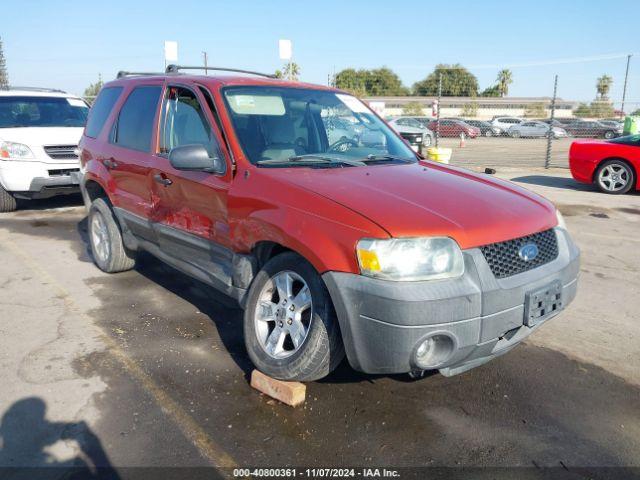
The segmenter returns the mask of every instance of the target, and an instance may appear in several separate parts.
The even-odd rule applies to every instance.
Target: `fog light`
[[[421,343],[416,350],[415,357],[415,362],[418,367],[426,369],[430,368],[434,368],[442,364],[447,361],[453,352],[454,348],[454,342],[452,338],[447,335],[437,334],[428,338]]]

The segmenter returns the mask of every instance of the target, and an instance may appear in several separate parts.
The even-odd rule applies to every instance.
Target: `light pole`
[[[621,107],[621,116],[625,115],[624,111],[624,107],[626,98],[626,94],[628,77],[630,62],[630,60],[632,56],[630,53],[627,57],[626,69],[624,83],[623,89],[623,93]]]
[[[208,75],[208,71],[207,66],[208,68],[208,55],[206,51],[202,51],[201,54],[202,52],[204,63],[204,67],[205,75]]]

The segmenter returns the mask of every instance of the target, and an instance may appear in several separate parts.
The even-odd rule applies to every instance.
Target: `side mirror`
[[[169,154],[169,160],[172,166],[177,170],[196,171],[202,171],[212,173],[221,174],[225,172],[226,168],[225,162],[219,156],[210,157],[206,148],[200,144],[194,144],[190,145],[182,145],[172,148]]]

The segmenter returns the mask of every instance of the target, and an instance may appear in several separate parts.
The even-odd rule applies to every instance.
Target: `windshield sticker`
[[[343,102],[349,109],[356,113],[369,113],[369,111],[365,105],[361,101],[354,97],[350,95],[340,94],[336,94],[339,100]]]
[[[70,105],[74,107],[86,107],[86,105],[84,101],[80,99],[74,98],[66,98],[66,99],[69,104]]]
[[[231,108],[235,113],[249,115],[262,115],[281,116],[285,114],[285,108],[283,100],[281,96],[273,95],[255,95],[233,94],[227,96]]]

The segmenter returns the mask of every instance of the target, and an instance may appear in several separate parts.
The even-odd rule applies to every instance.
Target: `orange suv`
[[[509,182],[424,160],[363,102],[343,91],[234,70],[216,76],[183,74],[186,68],[171,66],[162,74],[123,73],[103,88],[91,110],[81,143],[81,188],[89,213],[90,242],[96,265],[107,273],[133,268],[137,251],[145,250],[183,272],[235,298],[244,309],[244,333],[247,352],[258,369],[273,377],[289,380],[312,380],[327,376],[346,355],[353,368],[370,373],[418,372],[435,369],[446,375],[458,374],[508,351],[571,303],[576,293],[580,257],[558,211],[549,201]],[[328,130],[328,125],[339,125],[343,135]]]

